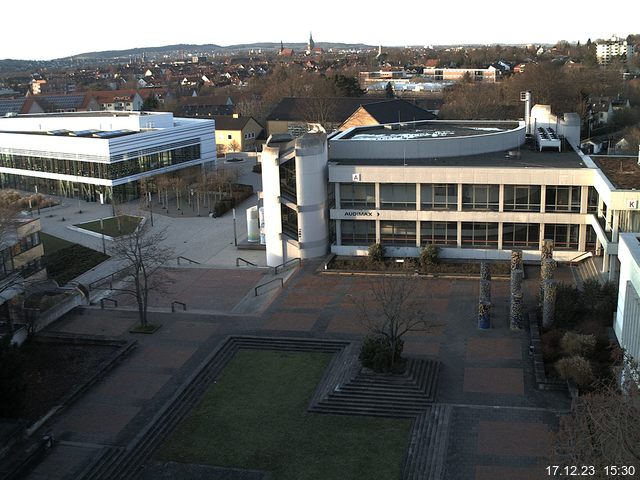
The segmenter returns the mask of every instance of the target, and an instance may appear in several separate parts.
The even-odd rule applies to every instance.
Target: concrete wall
[[[618,252],[618,258],[620,262],[620,271],[617,309],[614,324],[614,331],[621,346],[627,349],[629,354],[636,359],[640,359],[640,304],[639,300],[640,284],[640,242],[637,234],[629,233],[622,233],[620,237]]]
[[[325,133],[307,133],[296,140],[295,146],[296,182],[300,255],[301,259],[323,256],[328,252],[329,241],[328,236],[327,178],[327,162],[328,158],[327,147],[327,137]]]
[[[484,153],[513,150],[521,146],[525,140],[525,123],[520,121],[518,127],[507,131],[493,132],[480,135],[425,138],[410,140],[395,140],[345,139],[340,136],[331,139],[331,158],[340,159],[365,158],[370,159],[424,159],[476,155]],[[430,121],[437,130],[439,124],[444,129],[455,122],[446,122]],[[477,122],[479,127],[488,122]],[[475,122],[464,121],[465,126]]]

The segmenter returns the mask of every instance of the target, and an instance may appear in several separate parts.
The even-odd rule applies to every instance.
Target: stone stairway
[[[409,359],[406,371],[403,375],[387,374],[377,374],[372,372],[354,371],[351,365],[343,366],[344,370],[354,375],[349,380],[345,381],[334,382],[334,388],[322,387],[326,394],[323,398],[314,397],[308,410],[312,412],[330,414],[412,418],[428,409],[435,399],[440,365],[438,361]],[[336,374],[331,379],[341,378]]]
[[[143,430],[125,447],[105,447],[95,461],[91,464],[78,476],[78,480],[129,480],[138,476],[142,466],[159,446],[188,414],[212,383],[220,374],[238,350],[242,348],[281,351],[294,351],[335,353],[344,349],[350,342],[340,341],[288,338],[250,337],[230,336],[219,348],[212,352],[186,380],[173,396],[156,414]]]
[[[588,257],[576,264],[571,263],[571,269],[577,288],[582,290],[584,283],[589,280],[595,280],[602,281],[602,276],[598,270],[592,257]]]
[[[451,417],[453,409],[452,405],[442,404],[434,404],[429,411],[418,415],[414,420],[410,437],[409,444],[403,465],[402,480],[439,480],[443,479]]]

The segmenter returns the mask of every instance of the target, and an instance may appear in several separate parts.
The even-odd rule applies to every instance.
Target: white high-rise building
[[[599,63],[603,65],[609,65],[614,59],[619,58],[625,63],[630,60],[634,52],[634,47],[625,40],[621,39],[614,35],[609,41],[599,42],[596,45],[596,55]]]

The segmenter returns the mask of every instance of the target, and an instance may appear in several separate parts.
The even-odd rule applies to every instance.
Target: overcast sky
[[[640,33],[640,3],[636,0],[621,0],[611,4],[615,10],[606,15],[603,10],[607,4],[596,0],[519,2],[515,0],[459,0],[455,1],[385,0],[340,1],[330,0],[313,1],[287,0],[257,1],[193,0],[186,2],[119,0],[92,2],[73,0],[54,2],[50,0],[30,0],[29,2],[3,1],[0,10],[0,59],[53,59],[87,52],[159,46],[182,43],[227,45],[258,42],[306,42],[311,31],[316,42],[340,42],[390,46],[480,43],[554,43],[559,40],[584,42],[588,39],[607,38],[614,34],[624,37],[631,33]]]

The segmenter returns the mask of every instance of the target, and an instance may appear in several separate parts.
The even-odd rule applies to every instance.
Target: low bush
[[[401,339],[396,344],[394,352],[388,338],[380,335],[369,335],[364,338],[359,357],[359,359],[363,367],[368,368],[376,372],[386,372],[395,371],[403,364],[400,360],[403,349],[404,343]]]
[[[419,262],[421,267],[426,270],[430,267],[436,266],[439,262],[439,247],[435,245],[430,244],[423,247],[420,253]]]
[[[553,363],[560,358],[561,354],[560,342],[563,336],[564,332],[558,329],[551,329],[546,332],[543,332],[540,337],[541,341],[541,347],[544,360],[549,364]]]
[[[554,326],[559,327],[569,328],[574,327],[580,315],[581,296],[579,290],[573,286],[563,283],[559,283],[557,287],[555,309]]]
[[[589,361],[585,358],[579,355],[574,355],[574,356],[562,358],[555,363],[556,370],[562,379],[572,381],[579,387],[585,387],[592,383],[594,379],[593,369]]]
[[[371,261],[376,262],[383,262],[385,258],[386,254],[386,248],[382,244],[378,243],[373,243],[375,244],[370,245],[368,249],[368,256]]]
[[[577,355],[585,357],[590,357],[593,353],[597,342],[595,335],[588,335],[571,332],[566,332],[563,336],[560,342],[560,345],[564,353],[569,356],[575,356]]]

